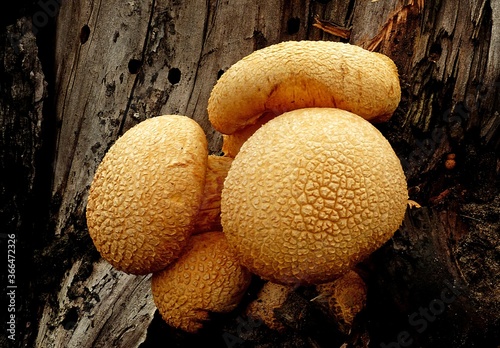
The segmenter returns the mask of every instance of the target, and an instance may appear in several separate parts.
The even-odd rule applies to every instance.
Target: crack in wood
[[[396,26],[405,24],[409,15],[419,15],[424,7],[424,0],[411,0],[408,4],[397,10],[389,16],[389,18],[383,26],[381,30],[371,39],[366,42],[359,43],[360,45],[368,50],[373,51],[377,51],[384,40],[388,42]]]

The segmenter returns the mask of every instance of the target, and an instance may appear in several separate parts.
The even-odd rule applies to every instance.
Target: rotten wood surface
[[[289,344],[296,346],[327,346],[348,341],[353,346],[378,346],[413,328],[404,318],[439,295],[443,283],[421,270],[430,269],[443,270],[444,278],[467,285],[467,291],[441,316],[452,323],[448,326],[435,325],[410,337],[426,347],[441,347],[452,341],[456,348],[499,341],[498,304],[499,295],[498,262],[498,200],[500,133],[500,0],[476,0],[471,2],[408,0],[348,1],[144,1],[62,1],[56,20],[42,27],[27,29],[41,8],[35,4],[20,23],[3,28],[2,141],[2,168],[20,168],[3,181],[2,217],[17,236],[34,272],[23,269],[27,285],[18,323],[17,344],[41,347],[152,347],[167,340],[177,347],[210,342],[224,347],[232,337],[235,346],[259,346]],[[352,337],[332,337],[317,311],[303,312],[299,308],[309,308],[307,290],[297,293],[285,316],[290,331],[281,336],[255,325],[242,331],[242,311],[221,318],[197,337],[187,336],[168,328],[155,314],[146,278],[129,276],[112,270],[99,259],[86,230],[85,209],[89,186],[96,168],[109,147],[123,132],[146,118],[162,114],[184,114],[196,120],[205,130],[211,152],[220,151],[221,136],[210,127],[206,112],[207,98],[217,79],[228,67],[252,51],[282,41],[303,39],[344,41],[387,54],[398,65],[403,93],[402,101],[391,122],[377,126],[392,144],[406,171],[411,197],[425,208],[419,214],[412,209],[398,234],[364,266],[371,301]],[[318,21],[348,30],[349,39],[339,37],[314,25]],[[456,168],[446,169],[443,162],[448,153],[456,154]],[[487,268],[479,270],[483,253],[490,253]],[[28,81],[22,103],[15,87],[22,86]],[[15,205],[6,202],[12,195]]]

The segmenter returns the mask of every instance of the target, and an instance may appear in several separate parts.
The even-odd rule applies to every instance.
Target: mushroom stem
[[[195,223],[193,234],[195,234],[222,229],[220,216],[221,208],[221,194],[224,181],[227,175],[233,159],[229,157],[210,155],[209,154],[207,164],[207,169],[204,190],[200,207]]]

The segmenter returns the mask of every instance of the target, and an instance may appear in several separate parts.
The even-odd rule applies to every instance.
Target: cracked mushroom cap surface
[[[282,42],[256,51],[236,62],[219,79],[211,92],[207,108],[209,119],[215,129],[224,134],[232,134],[237,131],[255,123],[265,113],[279,115],[285,112],[301,108],[316,107],[332,107],[350,111],[368,120],[382,122],[389,119],[399,104],[401,93],[397,68],[393,61],[385,55],[369,51],[357,46],[345,43],[322,41],[305,41]]]
[[[316,284],[331,281],[351,268],[385,243],[399,227],[406,211],[407,197],[406,180],[399,160],[388,141],[372,124],[360,117],[344,110],[328,108],[308,108],[288,112],[266,123],[245,142],[232,164],[222,190],[221,209],[222,225],[228,241],[242,264],[252,272],[268,280],[283,284]]]
[[[193,235],[190,239],[188,245],[178,260],[168,268],[153,274],[152,281],[152,292],[155,303],[164,320],[170,325],[188,332],[197,332],[209,318],[209,312],[229,312],[236,307],[251,281],[251,275],[249,271],[242,267],[230,250],[225,235],[221,232],[207,232],[201,234]]]
[[[186,244],[194,226],[194,219],[198,212],[204,187],[207,161],[207,144],[204,132],[196,122],[186,116],[164,115],[145,120],[125,132],[111,147],[99,165],[91,185],[86,213],[89,232],[94,244],[102,257],[119,270],[134,274],[146,274],[162,269],[178,257]]]

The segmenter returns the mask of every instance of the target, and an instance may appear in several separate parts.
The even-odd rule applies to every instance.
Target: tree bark
[[[471,2],[408,0],[348,1],[162,1],[46,1],[27,6],[24,17],[2,28],[0,111],[2,127],[0,157],[3,166],[1,211],[3,245],[7,245],[8,235],[15,234],[17,242],[16,342],[5,338],[0,345],[50,347],[156,347],[171,341],[174,346],[204,345],[261,347],[278,346],[311,347],[342,346],[360,347],[409,346],[434,347],[500,346],[500,194],[500,0],[475,0]],[[210,152],[219,152],[222,138],[209,124],[206,111],[208,96],[218,77],[234,63],[253,51],[281,41],[302,39],[343,41],[389,55],[399,67],[403,98],[391,122],[377,125],[400,157],[407,177],[410,198],[424,206],[420,209],[409,209],[403,225],[388,243],[357,267],[368,285],[368,303],[349,335],[331,329],[322,312],[311,303],[309,289],[297,289],[281,311],[288,330],[282,335],[244,318],[244,304],[254,297],[260,283],[256,279],[241,306],[231,314],[216,316],[202,333],[190,335],[171,329],[155,313],[147,276],[130,276],[112,269],[97,253],[86,230],[85,209],[89,187],[96,168],[111,145],[124,132],[142,120],[161,114],[182,114],[194,118],[206,131]],[[454,153],[453,166],[444,166],[448,155]],[[29,267],[20,266],[22,257]]]

